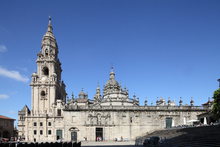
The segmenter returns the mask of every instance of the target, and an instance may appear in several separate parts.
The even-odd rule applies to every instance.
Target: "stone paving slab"
[[[82,147],[97,146],[102,147],[100,146],[104,146],[107,147],[105,146],[112,147],[110,146],[117,147],[123,147],[121,146],[126,147],[131,147],[135,146],[135,142],[133,141],[121,142],[109,141],[107,142],[104,141],[100,142],[81,142]]]

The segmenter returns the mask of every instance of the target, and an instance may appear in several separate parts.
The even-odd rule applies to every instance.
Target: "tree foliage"
[[[214,101],[213,102],[213,106],[212,111],[216,118],[219,119],[220,117],[220,87],[219,89],[215,91],[213,97]]]

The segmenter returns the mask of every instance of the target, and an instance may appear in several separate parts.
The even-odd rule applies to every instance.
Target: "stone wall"
[[[182,125],[186,124],[188,120],[193,120],[197,119],[197,115],[202,113],[206,111],[200,107],[196,107],[189,109],[184,108],[186,107],[175,107],[175,110],[172,111],[173,107],[158,107],[154,106],[150,110],[146,107],[136,109],[134,108],[129,109],[125,108],[109,109],[79,109],[68,111],[64,111],[64,127],[65,125],[64,133],[64,137],[68,142],[71,138],[71,132],[69,129],[72,127],[77,128],[77,136],[79,140],[84,140],[85,138],[92,141],[96,140],[96,128],[103,128],[103,139],[108,140],[114,140],[115,138],[119,138],[123,137],[129,140],[134,140],[137,136],[141,136],[146,134],[155,130],[162,129],[166,127],[166,118],[172,118],[172,126]]]

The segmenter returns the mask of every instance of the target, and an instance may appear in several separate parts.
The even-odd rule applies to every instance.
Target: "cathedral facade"
[[[58,140],[67,141],[81,141],[85,140],[90,141],[94,141],[103,140],[108,141],[117,139],[130,140],[135,140],[136,137],[141,136],[153,131],[180,125],[184,125],[191,120],[196,120],[198,115],[205,112],[209,109],[199,106],[194,106],[192,99],[189,105],[182,105],[181,99],[178,106],[169,100],[166,104],[164,99],[157,100],[155,107],[153,105],[148,106],[146,100],[144,106],[139,105],[139,100],[135,95],[130,99],[128,91],[126,88],[122,88],[116,80],[114,71],[112,70],[109,75],[109,79],[104,86],[103,94],[101,93],[100,86],[97,87],[95,96],[92,100],[88,98],[88,96],[82,89],[77,98],[66,99],[65,85],[61,77],[61,64],[58,57],[58,46],[53,31],[50,18],[46,34],[43,37],[40,51],[37,55],[37,72],[32,74],[32,79],[30,84],[31,88],[31,110],[25,105],[22,110],[18,112],[18,125],[19,137],[23,140],[29,142],[53,142]]]

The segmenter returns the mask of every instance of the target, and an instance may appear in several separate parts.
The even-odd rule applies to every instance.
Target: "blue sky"
[[[124,88],[125,85],[128,89],[131,97],[135,94],[139,97],[142,105],[146,97],[149,104],[156,101],[157,97],[162,97],[168,100],[168,96],[177,103],[181,96],[184,103],[189,103],[192,96],[196,105],[200,105],[208,100],[208,97],[212,97],[213,91],[218,88],[218,84],[217,80],[220,76],[219,60],[220,56],[220,1],[216,0],[148,0],[91,0],[69,1],[46,1],[40,0],[32,2],[28,0],[18,1],[9,0],[0,2],[0,114],[12,117],[17,119],[17,111],[21,109],[26,103],[30,108],[31,100],[31,90],[29,85],[31,74],[36,71],[36,55],[40,50],[41,40],[46,30],[48,22],[48,16],[51,16],[55,35],[59,46],[59,57],[61,61],[63,70],[62,77],[67,86],[66,90],[70,96],[72,92],[77,96],[82,88],[89,94],[89,98],[93,98],[96,87],[99,83],[102,89],[108,79],[111,66],[114,66],[116,78]]]

